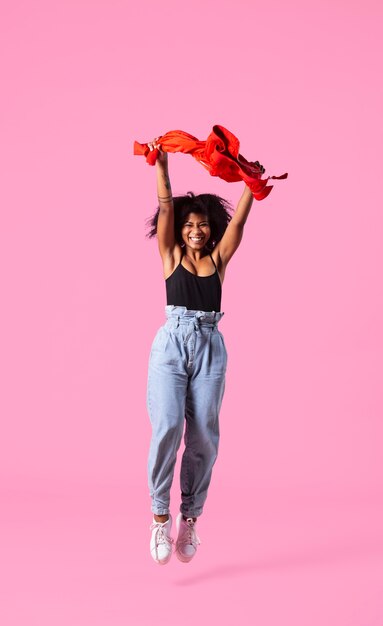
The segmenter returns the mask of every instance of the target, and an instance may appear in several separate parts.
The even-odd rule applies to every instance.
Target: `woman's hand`
[[[265,168],[261,165],[259,161],[255,161],[255,163],[254,164],[260,168],[262,174],[265,173]]]
[[[157,163],[162,166],[167,167],[168,160],[168,156],[167,153],[162,151],[161,145],[158,141],[162,138],[161,137],[157,137],[147,144],[150,150],[151,151],[158,150],[158,156],[156,162]]]

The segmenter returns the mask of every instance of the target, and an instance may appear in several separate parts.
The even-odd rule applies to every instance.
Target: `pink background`
[[[4,626],[148,626],[155,623],[284,626],[381,626],[383,619],[382,315],[383,311],[382,260],[382,4],[376,0],[324,0],[176,2],[4,0],[0,8],[1,85],[0,114],[1,291],[0,620]],[[150,507],[146,481],[146,459],[150,430],[145,403],[146,369],[151,340],[163,319],[164,287],[156,243],[144,241],[144,222],[156,205],[154,170],[132,154],[132,144],[179,127],[204,140],[216,122],[238,135],[244,157],[261,161],[271,175],[289,171],[288,181],[277,181],[269,198],[254,205],[242,245],[228,270],[224,293],[222,326],[229,353],[227,389],[221,416],[221,447],[204,515],[198,523],[202,544],[194,561],[187,566],[173,559],[166,568],[154,565],[148,551]],[[174,193],[215,191],[236,204],[243,186],[211,178],[192,158],[176,154],[169,159]],[[172,510],[175,516],[179,502],[177,479],[173,489]]]

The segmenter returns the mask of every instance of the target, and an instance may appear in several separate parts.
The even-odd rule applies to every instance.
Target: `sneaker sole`
[[[175,551],[176,555],[180,562],[187,563],[191,561],[195,555],[188,557],[187,557],[183,555],[177,550]]]
[[[157,560],[153,558],[154,562],[158,564],[159,565],[165,565],[170,561],[171,555],[166,559],[168,560],[161,560],[163,561]]]
[[[152,558],[154,562],[160,565],[164,565],[168,563],[170,560],[173,553],[173,551],[172,549],[168,556],[168,557],[164,558],[166,559],[160,560],[156,558],[155,557],[151,551],[150,553]]]

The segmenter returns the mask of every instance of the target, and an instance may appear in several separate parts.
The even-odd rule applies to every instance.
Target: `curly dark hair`
[[[187,195],[174,197],[173,199],[174,207],[174,224],[175,238],[179,246],[183,244],[181,233],[182,228],[188,216],[191,212],[205,215],[208,219],[211,231],[211,235],[206,247],[212,250],[221,239],[231,219],[232,206],[228,201],[215,194],[202,194],[196,195],[192,192],[188,192]],[[159,211],[159,206],[154,215],[147,220],[147,226],[148,230],[147,237],[152,238],[156,236]]]

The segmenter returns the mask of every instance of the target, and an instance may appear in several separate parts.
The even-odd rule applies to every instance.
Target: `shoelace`
[[[156,556],[158,556],[158,546],[161,544],[165,544],[169,548],[171,548],[171,544],[175,541],[167,535],[163,528],[164,524],[157,522],[153,522],[150,527],[151,531],[155,530],[155,542]]]
[[[184,545],[191,544],[196,548],[201,542],[196,532],[195,527],[195,523],[193,518],[187,518],[186,523],[186,528],[181,539],[178,543]]]

